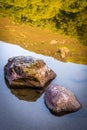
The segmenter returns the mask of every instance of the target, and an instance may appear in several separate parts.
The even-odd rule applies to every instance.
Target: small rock
[[[17,88],[23,87],[21,88],[28,87],[35,87],[37,88],[44,87],[46,83],[55,78],[56,76],[55,72],[48,67],[46,65],[44,61],[39,59],[33,58],[35,57],[28,56],[24,57],[26,56],[17,56],[19,57],[14,57],[9,59],[7,64],[5,65],[4,70],[5,74],[5,78],[6,78],[10,86],[10,87]]]
[[[69,49],[67,47],[63,47],[59,49],[58,52],[59,54],[60,52],[61,57],[64,58],[69,54]]]
[[[56,40],[52,40],[51,39],[50,44],[57,44],[59,42]]]
[[[72,92],[65,88],[61,86],[54,84],[50,84],[45,91],[45,97],[44,95],[45,102],[47,106],[50,110],[51,112],[55,114],[60,116],[65,114],[79,110],[81,107],[81,105],[77,99]]]

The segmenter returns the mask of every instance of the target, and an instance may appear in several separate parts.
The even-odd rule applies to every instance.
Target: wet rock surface
[[[4,70],[5,77],[8,82],[10,86],[10,87],[15,88],[20,88],[31,87],[40,88],[45,86],[47,82],[48,83],[51,80],[55,78],[56,76],[55,72],[48,67],[43,60],[37,59],[33,57],[29,56],[20,56],[16,57],[10,58],[8,60],[8,63],[5,65]]]
[[[81,107],[81,105],[73,93],[69,90],[61,86],[54,84],[50,84],[47,88],[45,92],[45,96],[44,97],[46,106],[48,107],[53,114],[60,116],[70,113],[70,112],[74,112],[80,109]]]

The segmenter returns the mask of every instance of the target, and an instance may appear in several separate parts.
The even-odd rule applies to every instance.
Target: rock
[[[60,52],[61,57],[64,58],[69,54],[69,49],[67,47],[63,47],[59,49],[58,52],[59,54]]]
[[[50,44],[57,44],[59,42],[56,40],[52,40],[51,39]]]
[[[77,99],[72,92],[65,88],[61,86],[54,84],[50,84],[45,91],[45,94],[44,99],[47,106],[50,110],[51,112],[59,116],[72,112],[74,112],[80,109],[81,107],[81,105]]]
[[[44,87],[47,82],[55,78],[56,76],[55,72],[48,67],[46,65],[44,61],[39,59],[38,59],[28,56],[24,57],[26,56],[17,56],[19,57],[14,57],[9,59],[7,64],[5,65],[4,69],[5,77],[8,82],[10,86],[10,87],[17,88],[32,87],[41,88],[39,87]]]

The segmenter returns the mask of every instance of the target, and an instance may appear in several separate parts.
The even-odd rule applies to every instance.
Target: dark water
[[[25,50],[18,46],[13,45],[4,43],[5,42],[0,42],[0,130],[86,130],[87,128],[87,66],[85,65],[81,65],[70,63],[64,63],[54,59],[50,57],[48,57],[31,52]],[[32,96],[34,93],[32,92],[31,96],[24,98],[26,94],[28,96],[28,92],[20,92],[20,89],[17,93],[16,89],[15,92],[9,89],[6,84],[4,79],[4,75],[3,68],[9,58],[13,56],[17,56],[19,55],[30,55],[39,58],[43,59],[47,64],[50,67],[57,73],[57,75],[56,79],[51,82],[53,82],[64,86],[73,92],[81,103],[83,107],[77,112],[69,114],[59,117],[52,115],[48,109],[46,107],[44,103],[44,92],[42,95],[36,94],[34,98]]]

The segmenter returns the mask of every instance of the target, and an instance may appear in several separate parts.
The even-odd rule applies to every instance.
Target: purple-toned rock
[[[15,57],[8,59],[8,63],[5,65],[4,70],[5,74],[5,78],[6,78],[11,88],[12,87],[17,88],[32,87],[41,88],[39,87],[44,87],[47,82],[55,78],[56,76],[55,72],[48,67],[46,65],[44,61],[39,59],[34,58],[30,56],[17,56],[19,57]]]
[[[44,97],[46,106],[50,109],[51,112],[55,114],[60,116],[65,114],[79,110],[81,107],[81,105],[73,93],[69,90],[61,86],[54,84],[50,84],[45,91],[45,95]]]

